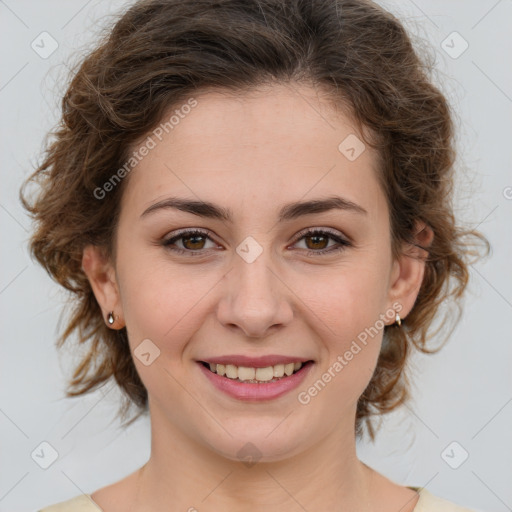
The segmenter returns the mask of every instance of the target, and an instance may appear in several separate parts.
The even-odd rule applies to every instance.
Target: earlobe
[[[84,248],[82,256],[82,268],[88,279],[96,299],[102,310],[105,321],[108,326],[115,329],[120,328],[124,326],[120,296],[114,268],[104,249],[98,246],[89,245]]]
[[[416,232],[414,244],[408,243],[404,243],[402,252],[400,256],[393,264],[389,294],[390,303],[398,302],[402,307],[400,316],[403,320],[412,309],[417,297],[423,281],[428,250],[432,243],[434,235],[432,229],[425,224],[418,222]]]

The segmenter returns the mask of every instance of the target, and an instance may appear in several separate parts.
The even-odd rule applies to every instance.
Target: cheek
[[[322,352],[319,389],[325,384],[326,392],[324,396],[326,403],[337,403],[352,406],[357,400],[366,387],[374,371],[380,351],[384,326],[391,321],[392,315],[387,309],[387,281],[386,277],[387,263],[374,258],[358,258],[347,265],[329,273],[329,279],[319,275],[309,277],[307,281],[303,279],[299,293],[312,312],[311,319],[314,323],[312,327],[321,340]],[[317,286],[320,282],[324,283],[323,287]]]
[[[322,330],[339,348],[343,348],[347,341],[356,337],[367,328],[373,326],[380,316],[386,312],[387,302],[387,291],[386,266],[377,260],[364,262],[362,258],[324,273],[311,274],[306,278],[302,276],[298,289],[298,294],[309,307],[318,321],[317,324]]]
[[[214,284],[208,277],[202,278],[195,275],[156,265],[135,266],[133,260],[125,267],[120,284],[123,310],[129,342],[137,372],[149,393],[154,398],[174,404],[182,403],[182,407],[188,407],[183,399],[183,390],[178,382],[182,382],[181,374],[189,339],[200,327],[203,303],[201,301]],[[146,360],[142,359],[145,352],[150,354]]]
[[[200,274],[196,268],[186,271],[176,266],[172,266],[167,263],[140,259],[140,264],[136,264],[138,259],[128,256],[118,263],[123,312],[131,346],[136,347],[143,339],[150,339],[163,351],[176,353],[184,348],[179,340],[186,340],[188,335],[198,328],[200,311],[202,302],[218,280],[209,273]]]

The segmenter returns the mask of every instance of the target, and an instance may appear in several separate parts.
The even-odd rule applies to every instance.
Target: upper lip
[[[267,355],[256,357],[252,357],[241,355],[224,355],[226,356],[221,356],[202,359],[203,362],[215,364],[231,364],[239,367],[241,366],[245,367],[262,368],[282,364],[286,364],[298,362],[304,363],[310,360],[309,358],[304,358],[296,356],[272,355]]]

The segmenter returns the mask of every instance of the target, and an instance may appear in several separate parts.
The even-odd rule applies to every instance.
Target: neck
[[[311,510],[370,511],[370,482],[373,471],[357,459],[353,417],[343,425],[338,425],[335,431],[328,433],[316,444],[290,457],[269,462],[259,461],[252,463],[227,458],[193,439],[169,423],[165,416],[154,409],[151,415],[151,455],[147,463],[139,472],[137,484],[136,511],[143,503],[145,510],[219,511],[217,510],[252,512],[283,507],[287,510]]]

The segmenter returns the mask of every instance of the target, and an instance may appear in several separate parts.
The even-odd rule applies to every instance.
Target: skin
[[[147,367],[134,357],[135,366],[148,392],[152,434],[151,455],[146,465],[122,480],[95,492],[91,497],[105,512],[149,510],[249,511],[282,510],[412,511],[418,499],[417,492],[392,482],[357,459],[354,426],[357,402],[374,372],[382,339],[382,330],[305,406],[296,397],[318,380],[364,329],[374,325],[382,314],[399,305],[402,319],[411,310],[423,279],[424,261],[404,255],[393,260],[386,199],[377,179],[377,156],[369,146],[352,162],[337,149],[342,140],[357,132],[349,116],[331,105],[315,88],[298,84],[278,85],[239,94],[211,91],[194,96],[199,103],[131,172],[123,194],[116,241],[117,259],[111,262],[98,247],[89,246],[84,249],[83,266],[106,319],[109,311],[115,311],[115,330],[126,326],[132,351],[147,338],[160,349],[160,356]],[[240,401],[222,394],[205,378],[195,361],[228,354],[263,355],[273,353],[316,361],[302,386],[279,398],[259,403]],[[289,202],[322,199],[336,194],[361,206],[367,213],[340,210],[311,214],[289,221],[277,222],[278,208]],[[209,219],[173,209],[162,209],[141,217],[148,207],[169,196],[208,201],[233,211],[233,222]],[[211,232],[210,238],[178,240],[175,247],[202,252],[200,256],[178,255],[160,243],[181,228],[198,228]],[[333,239],[296,238],[305,228],[330,228],[353,244],[331,254],[315,255],[314,251],[337,246]],[[238,255],[236,247],[249,235],[262,247],[262,253],[250,264]],[[262,458],[250,468],[241,463],[236,453],[249,441],[258,448]]]

